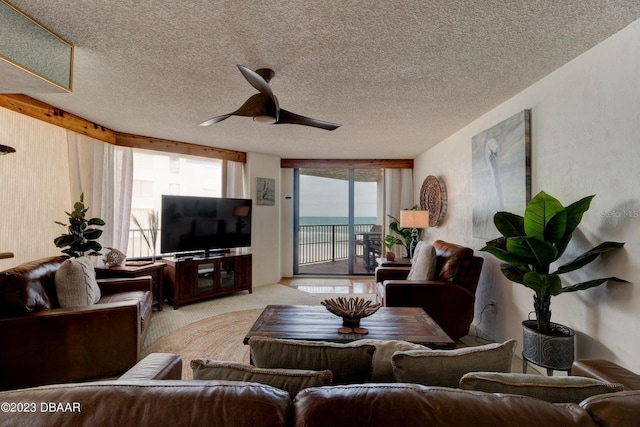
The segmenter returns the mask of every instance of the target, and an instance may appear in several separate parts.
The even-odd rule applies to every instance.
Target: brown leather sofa
[[[55,289],[55,273],[66,257],[56,256],[26,263],[0,273],[0,341],[2,345],[0,352],[0,390],[118,375],[138,362],[151,316],[152,298],[152,281],[150,277],[127,279],[98,280],[102,295],[97,304],[89,306],[59,308]]]
[[[377,300],[385,306],[392,307],[422,307],[429,316],[453,339],[467,335],[474,315],[475,294],[483,263],[483,258],[475,256],[472,249],[437,239],[433,244],[437,256],[435,276],[434,280],[427,281],[405,280],[410,271],[410,267],[380,267],[376,269]]]
[[[292,401],[288,393],[270,386],[254,383],[219,381],[180,381],[181,361],[180,356],[168,354],[152,354],[116,381],[55,385],[0,393],[0,427],[20,425],[56,426],[96,425],[107,426],[140,425],[203,426],[296,426],[339,427],[366,426],[370,427],[417,426],[504,426],[539,427],[543,425],[572,426],[640,426],[640,391],[629,391],[593,396],[578,404],[555,404],[523,396],[487,393],[412,384],[362,384],[306,388]]]
[[[602,359],[580,359],[573,362],[571,369],[571,375],[591,378],[610,383],[617,383],[622,385],[624,391],[640,390],[640,375],[637,374],[613,362]]]

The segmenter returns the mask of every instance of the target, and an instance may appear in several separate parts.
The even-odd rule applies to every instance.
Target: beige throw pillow
[[[413,350],[397,352],[392,356],[392,362],[394,377],[397,382],[415,383],[433,386],[440,386],[457,388],[461,379],[466,373],[482,371],[501,372],[510,372],[514,350],[517,343],[514,339],[501,343],[497,343],[474,347],[469,347],[452,350]]]
[[[327,385],[330,385],[332,381],[332,373],[328,370],[319,371],[290,369],[269,369],[259,368],[246,364],[235,362],[230,362],[216,361],[204,359],[196,359],[189,362],[193,372],[193,378],[196,380],[220,380],[250,382],[255,382],[269,385],[287,391],[292,398],[301,390],[305,388]]]
[[[405,341],[397,340],[362,339],[356,342],[364,344],[374,345],[376,349],[373,360],[373,367],[372,382],[393,382],[394,380],[391,359],[393,354],[398,351],[415,350],[423,350],[428,348],[426,346]]]
[[[334,384],[346,384],[366,382],[370,381],[372,376],[373,356],[376,349],[373,345],[362,344],[357,341],[346,344],[318,341],[311,341],[284,339],[277,339],[255,336],[250,338],[249,343],[251,355],[251,359],[256,367],[271,369],[277,368],[286,369],[298,369],[319,371],[328,370],[332,371]]]
[[[551,377],[540,375],[488,372],[472,372],[463,376],[459,384],[461,389],[497,393],[514,394],[532,397],[554,403],[579,403],[590,396],[607,393],[623,391],[622,385],[603,382],[598,380],[582,377]]]
[[[435,248],[430,244],[420,241],[417,245],[415,250],[410,270],[407,276],[407,280],[414,281],[424,281],[433,280],[436,272],[436,262],[437,260]]]
[[[61,264],[55,275],[55,283],[58,300],[61,307],[82,306],[93,305],[99,301],[101,294],[95,276],[95,270],[93,265],[89,259],[85,257],[67,259]]]

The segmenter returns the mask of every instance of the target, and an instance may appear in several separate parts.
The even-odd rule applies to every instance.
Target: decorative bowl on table
[[[381,306],[380,302],[375,304],[362,298],[347,298],[339,297],[335,299],[327,299],[320,302],[330,312],[343,319],[343,327],[337,331],[341,333],[350,333],[354,332],[360,334],[365,334],[369,332],[364,328],[360,328],[360,319],[373,315]]]

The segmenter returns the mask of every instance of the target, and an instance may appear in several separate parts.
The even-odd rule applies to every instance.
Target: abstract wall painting
[[[524,110],[472,138],[472,192],[473,238],[492,239],[500,236],[493,222],[494,214],[499,211],[506,211],[522,215],[531,196],[531,187],[530,154],[531,148],[530,125],[530,110]]]

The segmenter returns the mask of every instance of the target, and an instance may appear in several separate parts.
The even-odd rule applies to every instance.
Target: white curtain
[[[409,209],[415,205],[414,200],[413,173],[412,169],[386,169],[384,174],[385,180],[385,232],[389,234],[389,226],[391,219],[387,216],[390,215],[399,219],[401,209]],[[394,252],[398,254],[404,254],[404,249],[394,248]]]
[[[236,198],[248,198],[245,176],[245,164],[240,162],[226,161],[226,178],[225,197]]]
[[[126,253],[128,244],[133,178],[133,154],[130,148],[112,145],[71,131],[67,131],[71,199],[75,202],[83,192],[85,205],[89,208],[88,215],[92,217],[100,217],[106,222],[100,242],[103,247],[112,247]]]

